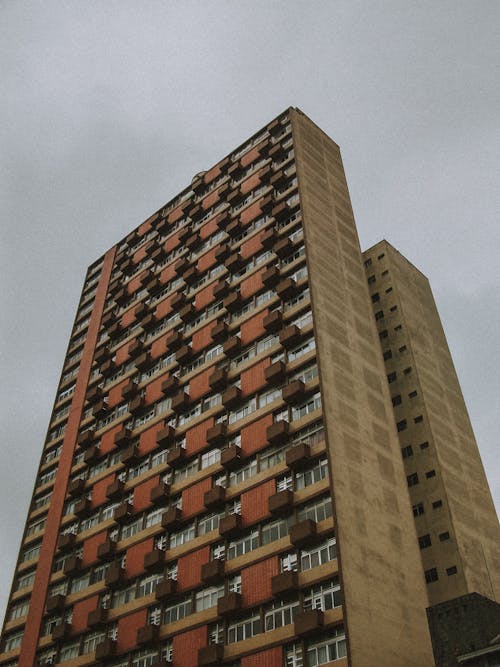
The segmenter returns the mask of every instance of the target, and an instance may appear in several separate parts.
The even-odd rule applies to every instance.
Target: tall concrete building
[[[210,169],[195,176],[187,188],[88,268],[61,376],[17,564],[2,635],[0,667],[58,664],[70,667],[103,664],[113,667],[313,667],[330,664],[358,667],[427,667],[434,663],[425,610],[429,604],[473,592],[498,600],[498,565],[493,548],[499,528],[447,348],[425,279],[386,243],[361,254],[338,146],[297,109],[289,109]]]

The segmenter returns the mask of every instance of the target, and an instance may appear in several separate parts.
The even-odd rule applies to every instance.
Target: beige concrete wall
[[[367,251],[364,258],[372,258],[372,263],[367,269],[367,275],[376,275],[369,291],[378,293],[381,299],[372,308],[384,311],[384,318],[378,320],[379,329],[387,329],[389,336],[383,340],[383,349],[392,349],[393,357],[386,362],[386,371],[396,370],[399,379],[390,387],[402,396],[402,404],[394,409],[396,421],[407,419],[408,428],[400,433],[401,447],[412,443],[413,455],[405,459],[406,474],[417,471],[420,483],[410,488],[413,503],[423,502],[425,513],[415,519],[418,535],[429,534],[433,545],[421,552],[424,570],[436,567],[438,580],[428,585],[429,600],[433,604],[471,592],[476,592],[500,602],[500,528],[464,401],[429,283],[425,276],[385,240]],[[449,576],[446,571],[453,566],[457,566],[457,574]],[[432,502],[442,500],[442,507],[433,509]],[[448,531],[451,539],[441,541],[440,536]],[[408,399],[408,391],[419,392],[413,399]],[[406,345],[405,354],[398,354],[400,345]],[[417,416],[422,416],[424,421],[414,424]],[[422,450],[420,444],[428,441],[429,446]],[[404,368],[412,368],[409,374],[404,375]],[[428,478],[429,471],[435,471],[435,476]],[[394,332],[398,322],[403,327]]]
[[[326,431],[333,482],[333,493],[340,553],[340,567],[345,600],[345,612],[349,649],[349,664],[353,667],[429,667],[433,662],[425,612],[427,599],[409,501],[377,333],[372,315],[360,249],[339,150],[336,144],[298,110],[291,114],[308,263]]]

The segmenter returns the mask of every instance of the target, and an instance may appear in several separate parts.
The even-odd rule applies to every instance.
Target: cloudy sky
[[[386,237],[430,278],[468,406],[496,504],[500,509],[500,463],[498,453],[498,419],[500,250],[500,83],[500,2],[488,1],[295,0],[115,1],[43,1],[4,0],[0,4],[0,61],[1,313],[0,564],[0,619],[4,610],[40,452],[86,267],[108,248],[189,183],[194,174],[211,165],[288,106],[298,106],[341,145],[362,247]]]

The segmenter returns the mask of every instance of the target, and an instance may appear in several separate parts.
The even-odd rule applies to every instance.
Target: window
[[[79,656],[80,640],[76,641],[66,645],[61,648],[59,656],[59,662],[63,662],[70,659]]]
[[[377,260],[380,260],[384,258],[385,257],[385,253],[381,253],[383,254],[378,255]]]
[[[430,569],[429,569],[424,572],[425,578],[426,583],[431,583],[438,580],[437,568],[432,568]]]
[[[83,654],[86,654],[95,651],[96,646],[104,641],[106,637],[106,632],[94,632],[84,637],[82,651]]]
[[[302,549],[300,561],[302,571],[308,570],[335,559],[337,556],[336,541],[335,537],[330,537],[324,542],[309,549]]]
[[[429,534],[428,534],[421,536],[418,539],[420,550],[430,547],[432,543],[431,544],[431,539]]]
[[[273,521],[267,524],[262,528],[261,540],[262,545],[264,545],[279,539],[288,535],[288,523],[286,519],[279,520]]]
[[[414,422],[415,424],[424,422],[423,421],[423,416],[421,415],[414,417]]]
[[[270,609],[264,613],[264,629],[266,632],[293,623],[294,617],[299,611],[300,605],[298,601],[291,602],[284,602],[274,603]]]
[[[30,572],[30,573],[20,576],[17,582],[16,590],[18,590],[29,587],[30,586],[34,583],[35,576],[35,572]]]
[[[182,619],[192,613],[191,597],[188,597],[183,600],[165,608],[163,616],[163,623],[172,623]]]
[[[417,473],[413,473],[407,476],[407,481],[408,487],[416,486],[419,482],[418,475]]]
[[[306,663],[308,667],[316,667],[347,656],[346,642],[343,628],[340,627],[333,630],[329,637],[319,641],[309,644],[306,651]]]
[[[390,307],[390,312],[394,312],[397,311],[397,307],[398,309],[397,305],[393,305],[395,306]]]
[[[284,649],[285,667],[304,667],[302,644],[300,643],[288,644]]]
[[[197,536],[203,535],[217,529],[219,525],[220,520],[224,515],[223,511],[222,513],[213,513],[203,517],[199,519],[198,524]]]
[[[437,500],[432,503],[432,507],[434,510],[442,507],[443,503],[442,500]]]
[[[379,332],[379,337],[381,340],[387,338],[388,336],[388,330],[381,330],[383,331]]]
[[[400,347],[399,348],[398,350],[399,352],[401,354],[407,351],[407,347],[408,346],[404,345]]]
[[[320,392],[317,392],[301,405],[296,407],[292,407],[291,413],[291,417],[292,421],[297,420],[318,409],[321,408],[321,397]]]
[[[380,296],[378,292],[371,295],[371,299],[372,303],[376,303],[376,302],[380,301]]]
[[[395,332],[398,332],[402,330],[402,326],[403,325],[399,324],[395,326],[394,329]]]
[[[409,375],[412,371],[412,367],[408,367],[404,369],[403,372],[405,375]]]
[[[376,282],[376,276],[374,275],[372,275],[368,277],[368,284],[372,284]]]
[[[413,449],[411,445],[407,445],[401,449],[403,459],[413,456]]]
[[[429,479],[430,479],[436,476],[436,472],[433,468],[432,470],[426,472],[426,478]]]
[[[448,531],[446,531],[444,532],[439,534],[439,540],[443,542],[444,541],[446,541],[450,539],[450,535]]]
[[[322,583],[313,587],[305,592],[303,603],[305,612],[312,609],[328,610],[340,606],[342,602],[341,592],[338,577],[336,577],[330,581]]]
[[[300,507],[297,512],[297,521],[299,522],[306,519],[311,519],[317,522],[324,520],[332,515],[331,497],[326,497],[319,500]]]
[[[401,404],[402,402],[402,400],[401,395],[397,395],[393,397],[391,399],[393,407],[395,407]]]
[[[195,600],[195,610],[196,612],[216,606],[218,599],[224,595],[224,586],[215,586],[208,588],[204,589],[196,593]]]
[[[429,447],[429,443],[427,441],[425,442],[420,444],[419,446],[422,451],[427,449]]]
[[[449,576],[455,575],[457,572],[457,568],[456,566],[452,566],[448,568],[446,568],[446,574]]]
[[[416,517],[423,515],[425,512],[423,503],[418,503],[414,505],[413,506],[413,516]]]
[[[376,321],[380,320],[384,318],[384,313],[382,310],[375,312],[375,317]]]
[[[227,642],[228,644],[244,640],[254,636],[260,633],[260,615],[256,615],[249,618],[228,625]]]
[[[383,358],[384,360],[388,360],[388,359],[392,358],[392,352],[391,350],[387,350],[383,352]]]
[[[364,265],[365,267],[369,267],[372,263],[372,259],[370,258],[369,258],[364,261]]]
[[[407,420],[405,419],[400,421],[396,424],[398,433],[399,432],[401,432],[407,429]]]
[[[393,290],[393,288],[392,287],[388,287],[385,291],[386,294],[388,294],[392,292]]]
[[[328,473],[328,463],[326,458],[320,458],[315,464],[314,466],[306,470],[297,472],[295,480],[295,488],[298,490],[304,488],[321,480],[326,478]]]
[[[180,531],[171,534],[169,548],[171,549],[177,546],[187,543],[195,537],[195,529],[194,522]]]
[[[389,384],[397,380],[397,374],[394,370],[394,372],[392,372],[387,375],[387,379]]]
[[[258,547],[258,531],[254,530],[249,534],[238,540],[229,542],[226,556],[228,560],[232,559],[249,552]]]
[[[12,606],[9,611],[8,616],[8,620],[14,620],[25,616],[28,612],[30,602],[29,598],[19,603]]]
[[[411,392],[408,395],[409,398],[412,399],[416,397],[417,395],[417,391],[415,390]]]

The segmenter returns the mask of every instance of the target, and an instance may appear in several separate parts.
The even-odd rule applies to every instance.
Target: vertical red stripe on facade
[[[26,625],[19,658],[19,667],[32,667],[35,663],[36,650],[51,573],[53,556],[55,551],[69,477],[78,435],[78,430],[85,402],[85,397],[107,291],[116,249],[114,248],[105,255],[88,328],[78,376],[70,410],[51,501],[45,528]]]
[[[121,325],[123,329],[127,328],[128,327],[134,322],[136,318],[134,312],[134,307],[131,307],[124,313],[121,319]]]
[[[165,249],[168,253],[174,249],[179,245],[178,232],[176,232],[173,234],[166,240],[165,245]]]
[[[134,512],[139,512],[151,506],[150,497],[151,489],[155,487],[159,482],[159,475],[149,479],[135,487],[134,490],[133,500]]]
[[[195,297],[194,305],[197,310],[201,310],[214,300],[213,291],[214,284],[212,283],[206,287],[198,292]]]
[[[243,194],[247,194],[260,185],[260,179],[258,173],[248,178],[240,184],[240,188]]]
[[[273,418],[272,414],[268,414],[255,422],[241,429],[241,447],[244,454],[248,455],[255,451],[259,450],[267,444],[266,430],[273,422]]]
[[[149,428],[141,433],[139,441],[139,450],[142,455],[154,450],[158,447],[156,440],[156,436],[158,432],[163,428],[163,422],[160,422]]]
[[[269,599],[272,597],[271,582],[271,578],[279,573],[279,564],[277,555],[246,568],[241,571],[241,580],[243,603],[246,607],[257,604]]]
[[[193,353],[197,352],[212,344],[212,340],[211,331],[215,324],[216,323],[212,322],[193,334],[192,339],[192,347]]]
[[[240,158],[240,163],[242,167],[245,167],[256,161],[260,156],[259,149],[260,151],[260,145],[255,146]]]
[[[214,419],[211,418],[202,422],[190,429],[186,433],[186,454],[190,455],[205,447],[207,443],[206,436],[207,431],[214,423]]]
[[[151,358],[154,360],[159,358],[166,354],[166,339],[170,334],[168,333],[164,335],[153,341],[150,348]]]
[[[242,397],[247,396],[252,394],[256,391],[266,386],[265,369],[270,366],[271,362],[269,356],[247,370],[242,372],[240,377],[241,379],[241,385]]]
[[[161,389],[162,384],[165,379],[165,375],[153,381],[146,386],[145,397],[146,404],[149,405],[156,402],[160,400],[164,397],[163,393]]]
[[[257,217],[261,214],[260,202],[263,200],[258,200],[246,208],[241,212],[240,218],[242,225],[248,224]]]
[[[144,244],[134,253],[132,259],[133,263],[137,265],[138,264],[144,260],[146,256],[146,245]]]
[[[257,234],[241,245],[240,252],[241,256],[246,259],[252,256],[262,249],[261,238],[263,234],[263,230]]]
[[[173,294],[160,301],[156,308],[155,313],[156,317],[159,319],[172,312],[171,301],[174,295]]]
[[[164,285],[175,277],[175,263],[171,263],[161,271],[159,275],[160,283]]]
[[[183,490],[182,495],[182,511],[184,516],[188,517],[197,513],[206,510],[203,501],[205,492],[211,489],[212,485],[212,481],[211,478],[207,478]]]
[[[126,344],[121,346],[116,350],[115,355],[115,362],[118,367],[120,365],[127,361],[129,357],[128,351],[129,345],[128,343]]]
[[[255,273],[241,283],[240,287],[240,291],[242,299],[246,299],[254,294],[258,291],[262,289],[263,285],[262,278],[263,271],[262,270]]]
[[[218,229],[217,222],[217,218],[216,216],[206,224],[201,227],[200,231],[200,235],[201,239],[206,239],[210,236],[214,234]]]
[[[247,656],[243,657],[241,661],[241,667],[282,667],[283,663],[283,659],[282,646],[278,646],[267,650]]]
[[[119,653],[127,651],[137,647],[137,630],[147,624],[147,609],[143,609],[139,611],[125,616],[118,621],[118,635],[117,652]]]
[[[243,345],[250,343],[263,335],[265,331],[263,324],[264,319],[268,313],[268,309],[264,309],[243,323],[240,328],[241,334],[241,341]]]
[[[144,555],[152,550],[154,545],[154,538],[152,537],[137,544],[131,546],[127,549],[126,556],[126,577],[129,579],[138,575],[144,572]]]
[[[175,667],[195,667],[198,663],[198,649],[207,645],[207,630],[205,625],[194,630],[173,636],[173,650],[175,658]]]
[[[246,492],[241,495],[241,513],[245,525],[249,525],[271,516],[268,507],[268,497],[276,492],[276,485],[275,480],[269,480]]]
[[[212,366],[190,380],[189,385],[189,394],[191,401],[194,401],[210,392],[210,387],[208,382],[210,375],[214,372],[214,367]]]
[[[94,611],[98,606],[99,596],[97,595],[73,604],[71,627],[72,634],[80,633],[88,629],[87,619],[89,612]]]
[[[203,256],[199,258],[197,265],[198,270],[201,274],[213,266],[216,262],[215,257],[215,253],[218,247],[216,247],[207,252]]]
[[[179,558],[177,562],[178,566],[178,584],[179,590],[186,590],[191,588],[200,584],[201,578],[201,568],[203,564],[208,562],[210,558],[210,548],[206,546],[199,549]]]

